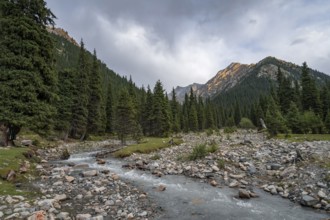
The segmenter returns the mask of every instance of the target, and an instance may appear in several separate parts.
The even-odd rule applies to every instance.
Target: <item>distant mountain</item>
[[[186,93],[192,88],[195,93],[205,98],[209,97],[216,102],[223,105],[232,105],[235,100],[239,102],[250,103],[258,99],[261,94],[268,94],[270,89],[271,85],[276,85],[276,78],[279,66],[284,76],[292,80],[293,84],[295,80],[299,81],[301,73],[301,66],[272,57],[267,57],[255,64],[248,64],[232,63],[224,69],[219,71],[214,77],[204,84],[194,84],[184,87],[176,87],[175,91],[179,101],[183,101]],[[315,70],[310,69],[310,73],[318,85],[324,84],[326,81],[330,81],[330,76]]]

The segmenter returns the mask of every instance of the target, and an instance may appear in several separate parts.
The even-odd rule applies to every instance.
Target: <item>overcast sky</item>
[[[177,86],[185,86],[194,82],[204,83],[232,62],[255,63],[267,56],[272,56],[301,65],[305,60],[311,68],[330,74],[330,0],[324,0],[96,0],[46,0],[48,6],[57,17],[56,26],[65,29],[78,43],[83,39],[87,49],[91,51],[95,48],[99,58],[118,74],[131,76],[138,86],[144,85],[153,87],[156,81],[160,79],[167,90]]]

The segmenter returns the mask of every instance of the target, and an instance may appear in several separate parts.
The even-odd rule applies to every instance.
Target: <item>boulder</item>
[[[232,181],[229,185],[229,187],[233,188],[239,186],[239,182],[236,180]]]
[[[164,185],[160,185],[157,187],[157,191],[162,192],[160,191],[165,191],[166,190],[166,186]]]
[[[327,197],[325,193],[321,190],[318,192],[318,196],[323,199],[324,198],[326,198]]]
[[[76,220],[87,220],[91,219],[92,215],[91,217],[91,214],[79,214],[76,216]]]
[[[74,177],[70,176],[65,176],[66,181],[70,183],[71,183],[76,179]]]
[[[239,189],[239,193],[238,191],[239,195],[239,198],[244,199],[250,199],[251,197],[249,191],[243,189]]]
[[[97,170],[88,170],[90,171],[85,171],[81,174],[85,177],[88,177],[97,176],[98,173]]]
[[[54,200],[59,201],[63,201],[68,199],[67,195],[66,194],[62,194],[60,195],[56,195],[54,198]]]
[[[210,185],[214,187],[218,185],[218,183],[214,180],[213,179],[210,183]]]
[[[31,140],[22,140],[21,143],[23,146],[32,146],[33,145],[33,141]]]
[[[309,195],[304,195],[301,200],[300,203],[305,206],[312,206],[316,205],[319,201],[319,200]]]
[[[6,176],[6,180],[8,181],[12,181],[15,180],[16,176],[16,172],[14,170],[10,170],[7,174]]]
[[[279,170],[281,167],[281,165],[279,164],[271,164],[270,166],[271,170]]]
[[[241,174],[237,175],[233,174],[230,174],[229,177],[235,179],[241,179],[245,177],[245,174]]]
[[[106,163],[106,161],[102,159],[97,159],[97,164],[98,164],[102,165]]]
[[[31,216],[26,219],[28,220],[46,220],[47,218],[45,211],[36,211],[38,212],[34,212]]]

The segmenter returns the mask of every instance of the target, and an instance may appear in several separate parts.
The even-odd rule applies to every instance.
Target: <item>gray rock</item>
[[[49,209],[54,207],[53,204],[54,204],[54,200],[52,199],[47,199],[43,200],[37,202],[39,203],[37,203],[40,208],[40,209],[48,211],[46,210],[50,210]]]
[[[79,214],[76,216],[76,220],[90,220],[92,216],[90,215],[92,214]]]
[[[0,218],[4,216],[4,214],[1,210],[0,213]]]
[[[319,200],[309,195],[304,195],[301,200],[300,202],[302,205],[309,206],[313,206],[317,204]]]
[[[147,211],[144,211],[140,213],[137,215],[141,217],[146,217],[148,215]]]
[[[82,173],[84,177],[90,177],[97,176],[97,172],[98,174],[97,170],[88,170],[90,171],[85,171]]]
[[[233,188],[239,186],[239,182],[236,180],[232,181],[229,185],[229,187]]]
[[[278,170],[282,167],[281,166],[280,164],[272,164],[270,166],[272,171],[273,170]]]
[[[23,146],[31,146],[33,142],[32,140],[22,140],[21,143]]]
[[[327,197],[325,193],[321,190],[318,192],[318,196],[323,199],[324,198],[326,198]]]
[[[56,195],[54,198],[54,200],[59,201],[63,201],[69,198],[67,196],[66,194],[62,194],[60,195]]]
[[[254,175],[257,171],[255,166],[251,164],[247,169],[248,174],[250,175]]]
[[[100,216],[96,216],[91,219],[93,220],[103,220],[104,219],[103,216],[99,215]]]
[[[241,189],[239,189],[239,198],[244,199],[250,199],[251,197],[250,198],[250,194],[247,190]]]
[[[18,219],[19,215],[19,213],[14,213],[10,215],[5,218],[4,220],[8,220],[15,219],[13,220]]]

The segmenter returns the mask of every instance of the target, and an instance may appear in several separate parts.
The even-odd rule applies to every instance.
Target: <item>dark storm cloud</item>
[[[96,48],[99,58],[106,62],[110,68],[123,75],[132,75],[134,81],[141,85],[154,84],[156,80],[160,79],[168,90],[173,86],[180,85],[185,85],[195,82],[204,83],[220,69],[224,68],[232,62],[238,62],[247,63],[256,62],[269,55],[300,64],[305,60],[313,68],[329,73],[330,65],[327,61],[330,48],[330,27],[329,23],[330,5],[327,1],[302,1],[298,0],[288,1],[280,0],[268,1],[256,0],[252,1],[240,0],[233,1],[207,0],[108,0],[89,1],[85,0],[47,0],[48,5],[58,17],[57,24],[65,29],[78,41],[83,38],[86,45],[89,50]]]

